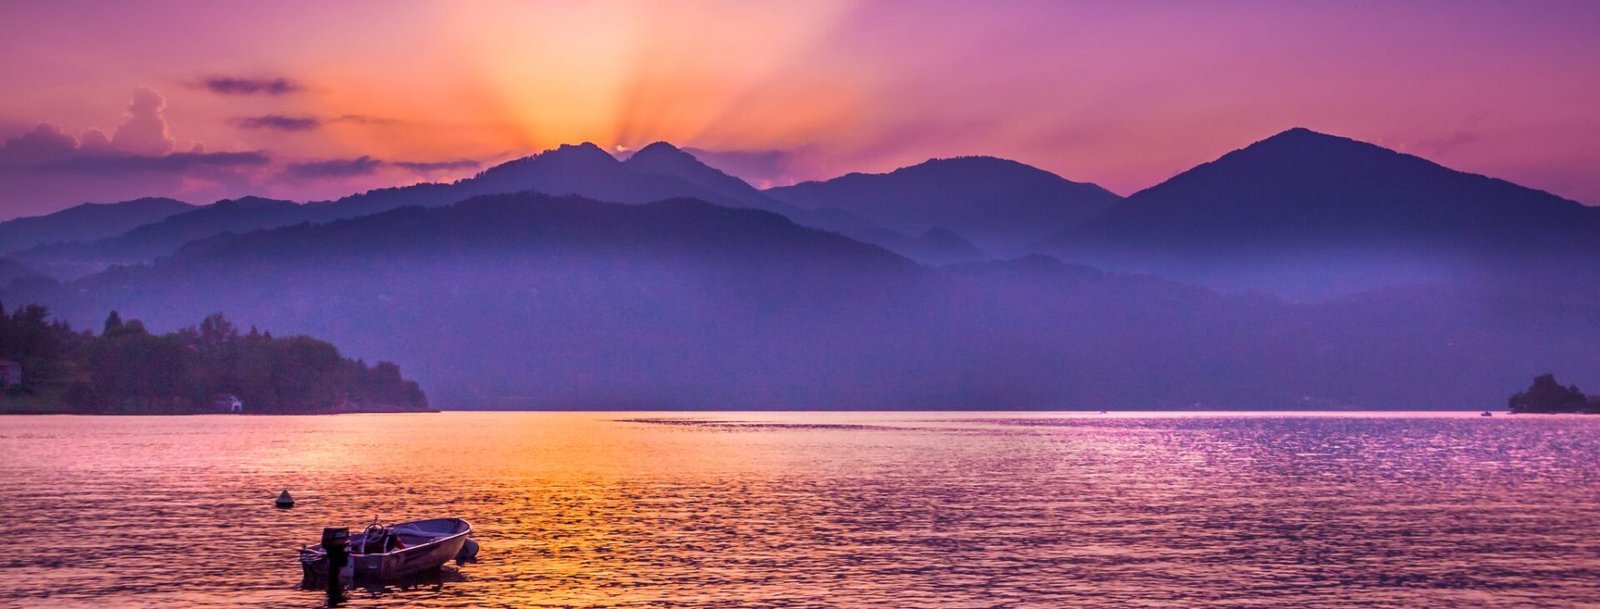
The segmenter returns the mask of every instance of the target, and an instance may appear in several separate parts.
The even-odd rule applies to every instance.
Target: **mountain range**
[[[119,235],[135,227],[159,221],[171,216],[195,209],[193,205],[172,199],[162,198],[143,198],[119,203],[86,203],[44,216],[20,218],[0,223],[0,254],[15,252],[44,244],[90,242]]]
[[[1594,275],[1600,244],[1600,209],[1496,179],[1452,170],[1426,160],[1354,140],[1294,128],[1208,162],[1134,195],[1079,226],[1064,227],[1034,249],[1102,268],[1150,273],[1225,290],[1266,292],[1293,298],[1314,299],[1398,285],[1421,284],[1509,284],[1541,276],[1551,281]]]
[[[244,198],[178,212],[107,237],[104,225],[79,242],[36,244],[0,262],[11,281],[0,293],[5,302],[43,302],[81,327],[113,308],[162,329],[222,310],[240,322],[328,337],[354,356],[398,362],[446,407],[905,408],[1485,406],[1541,371],[1581,379],[1600,358],[1600,344],[1590,338],[1600,307],[1579,288],[1596,276],[1595,210],[1564,199],[1348,139],[1296,129],[1271,137],[1126,198],[994,158],[932,160],[911,170],[760,191],[663,142],[620,160],[591,145],[568,146],[499,166],[459,182],[385,189],[316,204]],[[941,167],[979,186],[928,198],[931,220],[913,224],[914,192],[940,192]],[[56,269],[58,281],[21,276],[31,269]]]
[[[905,234],[922,234],[935,229],[957,233],[984,250],[1013,255],[1057,231],[1077,225],[1117,205],[1122,198],[1096,185],[1073,182],[1043,170],[1009,160],[982,156],[932,160],[884,174],[853,173],[822,182],[809,182],[766,190],[774,199],[809,210],[834,209],[856,214]]]
[[[131,212],[120,215],[122,225],[115,227],[109,210],[144,207],[144,200],[101,207],[105,229],[41,246],[39,238],[0,243],[0,248],[30,265],[66,279],[114,265],[145,262],[170,253],[194,238],[227,232],[241,232],[356,217],[412,205],[444,206],[478,195],[534,191],[555,195],[577,195],[610,202],[637,204],[677,197],[694,198],[726,206],[762,209],[778,212],[804,225],[827,229],[862,241],[882,245],[930,263],[973,260],[983,257],[969,242],[947,230],[908,236],[843,210],[806,211],[781,202],[667,144],[658,142],[621,161],[592,144],[569,145],[495,166],[472,177],[449,184],[430,183],[375,190],[335,200],[301,204],[251,197],[225,201],[150,220]],[[76,216],[74,209],[38,218],[25,218],[0,224],[0,232],[9,226],[45,222],[71,224]],[[28,227],[22,225],[11,232],[21,232]]]

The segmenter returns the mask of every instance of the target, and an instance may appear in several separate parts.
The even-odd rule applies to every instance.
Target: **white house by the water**
[[[229,394],[222,394],[216,396],[213,401],[213,407],[216,411],[226,413],[242,413],[243,409],[243,405],[242,401],[237,395]]]

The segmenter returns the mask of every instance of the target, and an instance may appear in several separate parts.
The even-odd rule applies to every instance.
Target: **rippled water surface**
[[[856,413],[850,414],[447,413],[321,417],[0,417],[0,508],[7,517],[0,561],[0,606],[319,607],[321,595],[301,590],[294,548],[317,537],[322,526],[458,515],[475,523],[483,558],[434,585],[359,592],[350,606],[665,607],[1174,607],[1596,607],[1600,599],[1600,417],[1417,415]],[[285,487],[301,500],[293,511],[274,510],[270,500]]]

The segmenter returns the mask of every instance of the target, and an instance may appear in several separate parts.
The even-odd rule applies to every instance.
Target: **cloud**
[[[388,161],[364,155],[359,157],[344,159],[335,159],[290,163],[285,166],[283,173],[288,177],[298,179],[338,179],[372,175],[389,168],[398,169],[426,176],[435,174],[471,170],[482,166],[478,160],[463,159],[436,161]]]
[[[0,165],[27,165],[69,156],[78,150],[78,142],[53,124],[41,123],[31,130],[5,141],[0,147]]]
[[[41,169],[91,174],[110,175],[132,173],[164,173],[181,174],[208,168],[231,168],[267,165],[271,159],[261,151],[245,151],[241,152],[190,152],[161,155],[99,154],[79,155],[36,165]]]
[[[397,161],[392,163],[393,166],[418,173],[430,173],[476,169],[482,165],[479,161],[467,159],[452,160],[427,162],[409,161]]]
[[[151,155],[132,154],[104,148],[105,135],[99,134],[99,149],[92,134],[83,142],[74,141],[52,125],[43,125],[0,145],[0,218],[46,213],[87,201],[117,201],[143,196],[168,196],[192,200],[237,195],[252,189],[260,169],[270,165],[270,157],[259,151],[227,152],[188,152]]]
[[[332,197],[381,186],[457,177],[483,165],[474,159],[390,160],[369,156],[329,159],[297,159],[286,163],[261,150],[210,151],[199,145],[179,153],[165,114],[167,100],[153,88],[140,87],[133,92],[122,119],[115,129],[70,131],[49,123],[28,124],[0,118],[0,218],[47,213],[87,201],[108,202],[147,196],[163,196],[200,201],[254,194],[291,198]],[[240,128],[289,132],[328,129],[337,122],[363,126],[397,124],[392,118],[354,114],[331,116],[266,114],[236,118],[233,122]]]
[[[398,120],[387,118],[356,114],[347,114],[329,118],[322,118],[314,116],[294,116],[271,114],[259,116],[237,118],[232,123],[242,128],[287,131],[308,131],[317,129],[329,124],[350,124],[368,126],[384,126],[398,124]]]
[[[167,154],[175,147],[175,140],[169,135],[164,113],[166,101],[159,93],[148,87],[142,86],[135,89],[123,123],[116,130],[110,140],[111,147],[117,150],[138,154],[155,155]]]
[[[270,159],[261,151],[225,152],[205,152],[199,148],[189,152],[171,153],[176,141],[169,134],[164,115],[165,99],[150,87],[140,87],[135,90],[123,122],[110,137],[95,129],[86,130],[78,139],[50,123],[41,123],[29,131],[0,143],[0,167],[14,170],[34,170],[105,175],[131,173],[182,173],[201,168],[219,168],[269,164]]]
[[[78,146],[80,151],[87,152],[102,153],[112,151],[112,144],[110,138],[104,132],[97,129],[88,129],[81,134],[78,139]]]
[[[329,122],[350,123],[364,125],[391,125],[398,124],[400,121],[390,118],[358,114],[346,114],[330,119]]]
[[[315,130],[322,125],[322,120],[311,116],[291,116],[271,114],[252,117],[242,117],[235,120],[234,124],[245,129],[260,129],[295,132]]]
[[[271,159],[261,151],[207,152],[199,146],[187,152],[172,153],[175,144],[164,115],[165,99],[153,89],[141,87],[135,90],[121,124],[109,135],[95,128],[84,131],[76,138],[56,125],[43,123],[0,142],[0,218],[47,212],[86,201],[116,201],[141,196],[171,196],[183,198],[201,198],[237,194],[253,187],[263,168],[271,164]]]
[[[290,177],[304,179],[335,179],[369,175],[375,173],[384,166],[385,162],[368,156],[363,156],[347,159],[338,159],[292,163],[286,164],[284,173]]]
[[[217,94],[226,95],[259,95],[280,96],[303,91],[305,87],[298,82],[285,78],[254,78],[219,76],[212,76],[204,79],[198,86]]]

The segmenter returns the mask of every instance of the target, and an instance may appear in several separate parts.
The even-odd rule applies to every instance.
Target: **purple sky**
[[[0,142],[0,218],[44,213],[79,203],[165,194],[198,203],[246,193],[297,199],[325,198],[374,187],[460,177],[492,163],[569,142],[589,141],[620,151],[662,139],[693,148],[763,187],[857,170],[884,171],[937,156],[991,154],[1013,158],[1126,194],[1293,125],[1375,142],[1462,169],[1500,177],[1600,205],[1600,2],[1446,2],[539,2],[9,3],[0,7]]]

